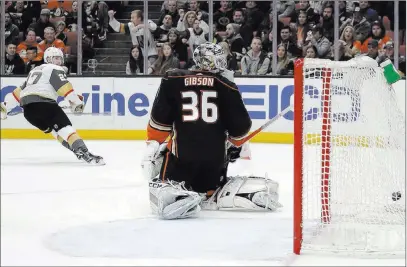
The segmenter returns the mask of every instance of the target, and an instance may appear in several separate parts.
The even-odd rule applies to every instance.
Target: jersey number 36
[[[183,121],[187,122],[196,121],[200,118],[207,123],[213,123],[217,121],[218,117],[218,106],[214,103],[210,102],[210,98],[217,98],[217,91],[204,91],[202,90],[200,95],[193,91],[187,91],[181,93],[183,99],[190,99],[189,103],[183,103],[182,106],[183,113],[186,111],[190,114],[187,115],[183,114],[183,120]]]

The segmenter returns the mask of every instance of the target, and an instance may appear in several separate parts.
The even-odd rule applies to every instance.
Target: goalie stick
[[[116,113],[114,114],[110,112],[97,113],[87,112],[78,113],[68,112],[64,112],[69,115],[81,116],[85,115],[96,116],[104,116],[119,115],[123,115],[120,113]],[[17,111],[11,111],[6,114],[9,116],[13,116],[18,115],[23,113],[23,109],[22,108]],[[68,106],[59,106],[63,109],[70,109],[70,107]]]
[[[293,108],[293,105],[291,105],[287,107],[282,111],[274,117],[261,126],[257,129],[245,137],[239,140],[234,142],[235,143],[234,145],[239,147],[241,146],[248,141],[258,134],[260,132],[267,128],[269,126],[287,113]],[[228,146],[229,148],[231,145],[229,141]]]

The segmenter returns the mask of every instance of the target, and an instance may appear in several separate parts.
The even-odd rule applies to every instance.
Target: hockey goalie
[[[194,50],[193,59],[196,64],[195,69],[187,70],[176,69],[168,71],[162,80],[152,108],[150,120],[147,129],[148,137],[146,150],[142,164],[144,175],[149,179],[150,201],[152,210],[162,219],[177,219],[197,216],[201,209],[215,210],[232,209],[274,211],[283,206],[278,201],[278,183],[268,178],[247,176],[226,177],[228,164],[240,157],[242,141],[251,129],[251,121],[236,85],[233,81],[233,73],[226,69],[226,56],[222,48],[215,44],[203,43]],[[169,142],[165,142],[169,136]]]

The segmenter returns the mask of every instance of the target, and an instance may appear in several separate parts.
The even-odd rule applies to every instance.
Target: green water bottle
[[[392,84],[396,82],[402,78],[392,63],[390,59],[388,59],[386,60],[380,64],[384,71],[384,75],[386,79],[389,84]]]

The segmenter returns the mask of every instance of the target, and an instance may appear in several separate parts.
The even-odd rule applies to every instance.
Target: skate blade
[[[80,161],[85,163],[89,165],[100,166],[102,166],[106,164],[103,159],[101,159],[97,162],[96,160],[91,160],[93,161],[88,162],[82,158],[78,160],[80,160]]]
[[[92,160],[90,164],[98,166],[102,166],[106,164],[105,163],[103,159],[101,159],[97,162],[94,160]]]

